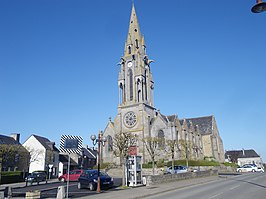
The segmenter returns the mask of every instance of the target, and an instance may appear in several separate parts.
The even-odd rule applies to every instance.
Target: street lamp
[[[106,141],[106,139],[107,138],[103,137],[103,134],[101,130],[98,135],[98,138],[96,138],[96,135],[91,135],[91,137],[90,137],[92,141],[94,146],[98,143],[98,173],[97,188],[97,192],[99,193],[101,192],[100,185],[100,163],[101,157],[100,159],[101,150],[101,146],[104,146]]]
[[[256,0],[256,5],[253,6],[251,10],[253,13],[260,13],[264,11],[266,11],[266,3],[264,2],[261,1],[263,0]]]

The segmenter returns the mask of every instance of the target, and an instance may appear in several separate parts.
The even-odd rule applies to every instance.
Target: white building
[[[24,147],[29,151],[30,155],[30,160],[29,171],[30,173],[34,171],[40,170],[50,172],[52,176],[57,176],[58,174],[59,160],[59,151],[56,147],[54,142],[52,142],[48,139],[47,138],[35,135],[31,135],[23,144]],[[51,168],[49,171],[49,167]]]

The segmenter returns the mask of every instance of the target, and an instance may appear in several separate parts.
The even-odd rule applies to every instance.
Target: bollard
[[[65,199],[65,187],[63,186],[59,186],[58,188],[57,195],[56,199]]]
[[[41,192],[39,190],[35,190],[35,191],[26,192],[26,199],[40,199]]]
[[[4,199],[4,192],[2,190],[0,193],[0,199]]]
[[[9,185],[8,187],[5,187],[4,193],[4,197],[10,199],[8,198],[12,198],[12,189]]]

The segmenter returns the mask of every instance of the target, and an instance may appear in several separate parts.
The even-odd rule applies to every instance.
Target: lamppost
[[[260,13],[264,11],[266,11],[266,3],[264,2],[261,1],[263,0],[256,0],[256,5],[253,6],[251,10],[253,13]]]
[[[91,139],[93,143],[94,147],[98,142],[98,173],[97,188],[97,192],[99,193],[101,192],[100,185],[100,165],[101,157],[100,159],[101,155],[100,157],[101,153],[101,146],[104,146],[106,141],[106,139],[103,135],[102,131],[100,131],[98,135],[98,138],[96,138],[96,135],[91,135]]]

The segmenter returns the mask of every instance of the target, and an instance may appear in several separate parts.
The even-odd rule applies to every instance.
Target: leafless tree
[[[115,156],[119,157],[120,161],[120,166],[122,166],[123,173],[122,184],[125,185],[126,185],[125,178],[125,160],[128,155],[129,149],[130,146],[132,141],[135,137],[130,133],[122,132],[123,133],[119,133],[115,134],[114,138],[113,139],[113,152]]]
[[[190,159],[191,153],[193,149],[193,145],[191,141],[188,141],[181,139],[178,144],[179,150],[181,154],[182,157],[185,157],[186,163],[187,168],[188,166],[188,160]]]
[[[166,141],[168,148],[169,146],[170,151],[169,149],[170,153],[172,162],[172,175],[174,172],[174,168],[173,170],[174,166],[175,156],[175,152],[176,152],[178,148],[177,141],[175,140],[168,140]]]
[[[155,165],[155,161],[156,157],[160,155],[160,152],[162,144],[161,145],[162,140],[160,138],[156,137],[147,137],[143,139],[144,144],[147,150],[149,155],[150,155],[152,163],[152,172],[154,176]]]

